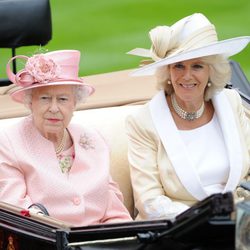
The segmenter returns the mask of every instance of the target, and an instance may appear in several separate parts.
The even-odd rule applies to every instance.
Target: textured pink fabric
[[[94,92],[94,88],[92,86],[85,84],[82,78],[78,77],[79,64],[80,60],[80,51],[76,50],[59,50],[41,54],[36,54],[31,57],[29,57],[22,55],[18,55],[11,58],[7,64],[6,69],[9,80],[16,85],[20,87],[10,94],[13,100],[19,102],[23,102],[24,95],[24,91],[26,90],[44,86],[59,85],[77,85],[83,87],[85,91],[86,96],[90,95]],[[10,64],[15,59],[22,59],[27,61],[23,68],[15,74],[12,70]]]
[[[51,216],[69,223],[75,226],[82,226],[100,223],[132,220],[122,201],[122,195],[115,183],[112,180],[109,173],[109,149],[101,136],[94,130],[84,128],[78,125],[70,125],[68,128],[74,141],[75,153],[75,159],[69,174],[62,174],[54,149],[53,144],[42,136],[33,125],[31,116],[23,119],[17,124],[5,129],[0,132],[0,200],[6,202],[25,208],[36,202],[42,203],[47,209]]]

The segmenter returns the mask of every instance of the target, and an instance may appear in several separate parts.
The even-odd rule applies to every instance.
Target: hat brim
[[[14,90],[10,95],[13,100],[20,103],[24,103],[24,101],[25,91],[36,88],[43,87],[51,86],[66,85],[83,86],[86,91],[88,97],[94,93],[95,89],[90,85],[84,83],[80,80],[78,81],[64,81],[52,82],[44,84],[33,84],[29,86],[21,88],[18,87],[18,89]]]
[[[196,58],[213,55],[222,54],[226,57],[229,57],[234,55],[238,53],[244,49],[248,44],[250,41],[250,36],[245,36],[243,37],[238,37],[221,41],[207,45],[203,47],[187,51],[174,55],[164,58],[151,64],[149,64],[136,70],[131,73],[132,76],[141,76],[150,75],[154,74],[156,69],[163,66]]]

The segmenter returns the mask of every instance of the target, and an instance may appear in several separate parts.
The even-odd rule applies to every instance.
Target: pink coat
[[[109,173],[109,149],[103,138],[95,130],[87,129],[75,124],[68,127],[70,133],[74,142],[75,154],[74,162],[69,174],[62,174],[54,149],[53,144],[42,136],[34,126],[30,116],[21,120],[19,123],[0,131],[0,200],[25,208],[35,202],[42,203],[47,209],[51,216],[69,223],[75,226],[82,226],[101,223],[132,220],[129,214],[123,203],[123,197],[116,184],[113,182]]]

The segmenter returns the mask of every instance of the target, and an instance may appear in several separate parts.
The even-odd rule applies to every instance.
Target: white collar
[[[188,154],[185,144],[181,138],[166,101],[164,91],[160,91],[149,103],[150,111],[153,122],[169,158],[181,182],[188,192],[197,199],[201,200],[207,197],[207,194],[204,188],[203,188],[199,177]],[[234,190],[239,182],[241,174],[242,162],[242,154],[240,140],[232,109],[228,100],[224,93],[221,92],[212,99],[216,114],[221,127],[229,157],[230,169],[229,177],[223,192]]]

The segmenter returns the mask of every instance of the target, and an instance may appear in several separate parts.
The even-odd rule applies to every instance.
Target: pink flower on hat
[[[28,59],[24,70],[20,71],[16,76],[16,80],[17,84],[24,87],[27,86],[31,85],[34,83],[43,83],[45,84],[50,82],[58,77],[60,71],[60,67],[51,59],[42,54],[38,54]]]
[[[27,63],[25,68],[29,74],[33,76],[36,81],[40,83],[46,83],[54,79],[58,76],[58,65],[51,59],[46,57],[45,55],[39,54],[40,55],[36,55],[28,59]]]
[[[20,103],[24,103],[25,98],[25,91],[44,86],[65,85],[79,86],[78,92],[83,92],[78,96],[85,97],[90,95],[94,92],[94,88],[89,85],[84,83],[83,79],[78,76],[80,57],[80,51],[76,50],[60,50],[56,51],[52,51],[44,54],[40,53],[33,56],[29,57],[25,55],[18,55],[11,58],[8,62],[6,66],[6,70],[8,77],[11,82],[19,87],[11,93],[12,99]],[[12,71],[11,64],[15,59],[24,60],[26,62],[23,69],[19,70],[17,73]]]

